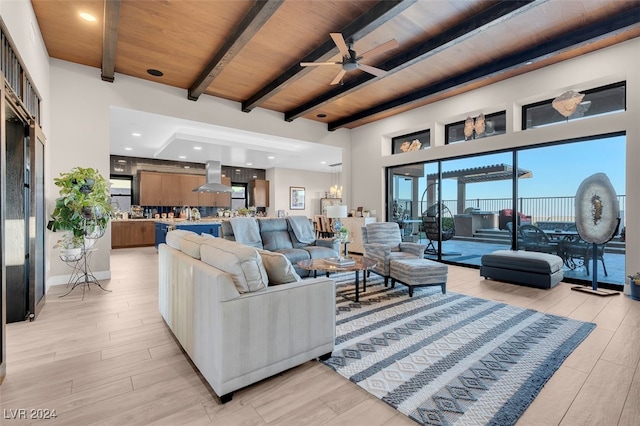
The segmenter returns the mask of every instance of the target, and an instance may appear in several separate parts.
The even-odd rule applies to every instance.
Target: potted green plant
[[[65,231],[69,232],[55,245],[64,249],[83,247],[86,239],[94,239],[100,237],[104,232],[113,213],[113,209],[110,200],[109,182],[95,169],[76,167],[65,173],[61,173],[58,178],[54,178],[54,184],[60,188],[54,209],[46,228],[52,231]]]

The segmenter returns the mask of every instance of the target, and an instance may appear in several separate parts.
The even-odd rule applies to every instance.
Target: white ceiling
[[[247,167],[259,169],[283,168],[325,172],[332,172],[330,165],[342,163],[342,149],[330,146],[235,129],[118,107],[110,107],[110,154],[114,155],[157,159],[205,164],[209,160],[218,160],[224,166]]]

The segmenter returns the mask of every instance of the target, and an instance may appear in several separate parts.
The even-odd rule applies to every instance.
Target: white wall
[[[267,178],[272,186],[274,185],[280,189],[271,195],[270,206],[268,213],[272,216],[277,216],[277,210],[284,210],[285,215],[305,215],[311,218],[315,215],[320,214],[320,199],[324,197],[332,183],[332,178],[331,174],[317,172],[288,169],[267,169]],[[289,187],[301,187],[305,188],[305,210],[290,210]]]
[[[625,131],[627,136],[626,159],[627,212],[636,212],[640,207],[640,191],[637,183],[640,177],[640,97],[640,62],[638,58],[640,39],[634,39],[621,44],[516,77],[354,129],[352,133],[352,149],[350,153],[353,159],[350,189],[354,205],[365,205],[378,210],[378,220],[385,220],[385,167],[432,160],[554,141]],[[627,81],[627,112],[620,113],[523,131],[519,129],[521,105],[553,98],[570,89],[579,91],[623,80]],[[489,113],[507,109],[507,134],[484,139],[480,143],[470,142],[444,146],[444,125],[481,113]],[[415,152],[390,156],[391,137],[431,128],[431,148]],[[627,214],[626,272],[640,271],[640,215]]]

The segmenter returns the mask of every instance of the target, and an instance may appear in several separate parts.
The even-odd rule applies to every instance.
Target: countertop
[[[196,221],[184,219],[150,219],[145,218],[141,219],[115,219],[111,221],[116,222],[149,222],[162,223],[171,225],[180,224],[194,224],[192,225],[201,224],[205,225],[208,224],[212,224],[221,223],[224,218],[206,218]]]

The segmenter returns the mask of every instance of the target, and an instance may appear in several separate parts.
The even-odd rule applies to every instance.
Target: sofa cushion
[[[269,286],[274,285],[283,284],[300,281],[301,277],[296,272],[293,266],[287,257],[280,253],[263,250],[258,250],[269,279]]]
[[[258,222],[263,245],[264,249],[274,251],[285,249],[293,249],[293,244],[289,233],[287,220],[283,218],[267,218],[265,219],[259,219]]]
[[[245,293],[265,289],[268,282],[268,277],[260,255],[255,248],[231,241],[220,238],[210,238],[203,242],[200,248],[201,256],[202,261],[231,275],[233,281],[239,293]]]
[[[191,231],[177,229],[168,232],[166,236],[166,244],[175,249],[180,250],[182,249],[182,241],[185,236],[190,235],[198,235]]]
[[[186,254],[196,259],[200,259],[201,257],[200,248],[202,243],[209,240],[209,237],[205,237],[200,235],[195,234],[193,235],[186,235],[182,238],[181,247],[181,251]]]

